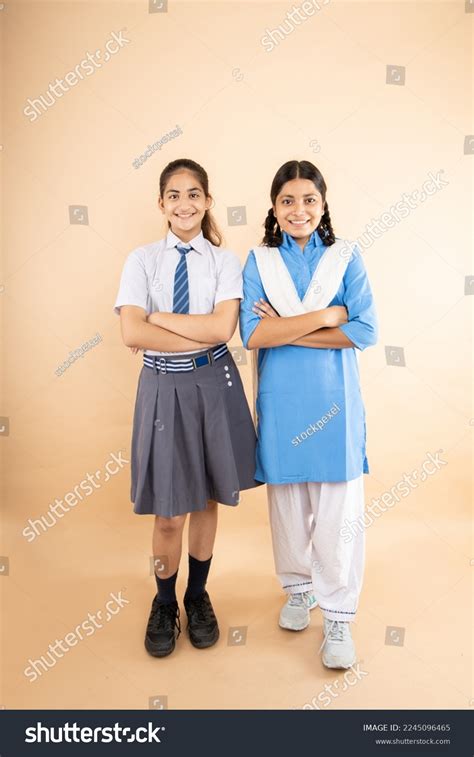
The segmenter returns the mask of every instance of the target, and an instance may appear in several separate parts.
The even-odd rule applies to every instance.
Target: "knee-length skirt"
[[[239,491],[262,485],[255,478],[255,463],[256,434],[238,369],[230,352],[212,363],[189,372],[161,373],[144,365],[139,376],[133,422],[131,457],[131,499],[137,514],[152,514],[170,517],[205,509],[209,499],[231,506],[239,504]],[[173,355],[173,359],[186,358],[206,354],[202,351],[188,355]]]

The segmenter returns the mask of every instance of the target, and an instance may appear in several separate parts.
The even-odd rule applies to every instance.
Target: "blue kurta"
[[[359,373],[355,348],[331,349],[285,345],[277,347],[259,349],[259,387],[257,399],[258,437],[255,479],[273,484],[311,482],[347,481],[369,472],[366,449],[365,411],[360,390]],[[339,327],[360,351],[377,342],[377,319],[371,290],[360,251],[356,247],[348,263],[342,282],[330,306],[343,304],[347,308],[349,322]],[[303,298],[319,261],[326,248],[315,230],[302,251],[293,238],[284,232],[280,252],[292,278],[299,297]],[[260,297],[269,301],[262,284],[254,254],[251,250],[244,268],[244,296],[240,311],[240,331],[243,344],[247,348],[248,341],[261,319],[252,309]]]

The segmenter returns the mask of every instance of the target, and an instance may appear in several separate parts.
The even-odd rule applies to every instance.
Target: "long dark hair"
[[[181,158],[170,162],[163,170],[160,176],[159,183],[159,189],[160,197],[163,198],[164,192],[168,182],[172,175],[182,170],[186,170],[194,174],[201,186],[206,196],[210,198],[208,175],[204,168],[193,160],[185,158]],[[218,246],[222,245],[222,236],[214,218],[209,210],[206,210],[202,222],[202,228],[203,236],[210,241],[213,245]],[[169,227],[172,225],[168,222]]]
[[[320,237],[326,246],[330,246],[335,243],[336,239],[332,226],[328,205],[325,199],[327,188],[324,178],[318,168],[309,161],[301,161],[293,160],[285,163],[278,170],[272,182],[270,193],[272,205],[275,205],[276,199],[283,185],[287,182],[297,178],[308,179],[312,181],[322,197],[324,212],[317,228]],[[277,221],[272,207],[271,207],[264,222],[265,234],[262,241],[263,246],[276,247],[281,245],[283,241],[282,231]]]

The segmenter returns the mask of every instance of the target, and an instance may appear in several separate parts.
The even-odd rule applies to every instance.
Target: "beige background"
[[[469,299],[464,278],[472,275],[472,155],[464,154],[464,138],[472,133],[472,15],[461,1],[436,3],[331,2],[299,26],[268,54],[259,42],[266,30],[282,23],[291,3],[170,2],[167,11],[150,13],[147,2],[7,2],[0,12],[3,53],[2,167],[3,173],[3,265],[1,299],[5,321],[2,413],[11,424],[3,439],[6,526],[0,553],[10,560],[1,570],[4,685],[0,702],[6,708],[147,708],[152,697],[173,708],[301,708],[343,674],[324,669],[318,654],[322,621],[319,610],[313,611],[311,628],[300,634],[285,633],[275,625],[283,597],[274,576],[264,490],[244,493],[238,510],[223,509],[209,586],[221,624],[221,640],[212,650],[194,651],[183,634],[173,655],[162,661],[146,656],[142,636],[155,586],[149,570],[151,518],[134,516],[129,502],[129,464],[30,544],[22,534],[25,525],[120,450],[129,461],[131,422],[141,358],[123,347],[113,306],[124,259],[132,248],[162,236],[164,227],[155,205],[159,173],[169,160],[189,156],[207,167],[216,201],[215,213],[229,245],[243,260],[260,237],[272,178],[281,163],[291,158],[313,160],[324,174],[336,234],[358,238],[368,223],[441,169],[448,183],[363,253],[377,302],[381,325],[379,345],[360,354],[361,381],[367,412],[370,475],[365,477],[367,505],[441,449],[444,466],[368,527],[366,578],[354,632],[363,678],[333,699],[327,708],[467,708],[473,705],[471,654],[471,577],[474,564],[469,515],[471,410]],[[97,71],[76,85],[32,124],[22,113],[28,99],[44,93],[51,81],[73,69],[90,50],[102,49],[113,31],[123,30],[130,42]],[[121,589],[129,602],[111,622],[73,648],[34,683],[24,676],[28,658],[38,658]],[[178,123],[184,132],[135,171],[131,162]],[[59,377],[54,372],[70,353],[99,332],[103,339]],[[89,225],[70,225],[68,206],[87,205]],[[405,85],[386,84],[386,65],[406,66]],[[406,367],[386,365],[386,345],[404,348]],[[247,225],[227,226],[227,207],[246,207]],[[228,645],[229,628],[246,629],[246,644]],[[250,360],[240,368],[250,398]],[[187,569],[183,559],[178,585],[182,596]],[[236,332],[230,345],[242,345]]]

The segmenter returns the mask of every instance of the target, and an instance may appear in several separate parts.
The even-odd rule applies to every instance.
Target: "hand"
[[[270,304],[266,302],[262,297],[260,300],[254,303],[254,307],[252,309],[260,318],[269,317],[280,317],[278,313],[272,308]]]
[[[334,328],[339,326],[348,322],[348,314],[347,310],[345,306],[332,306],[325,309],[326,327],[330,328]]]

